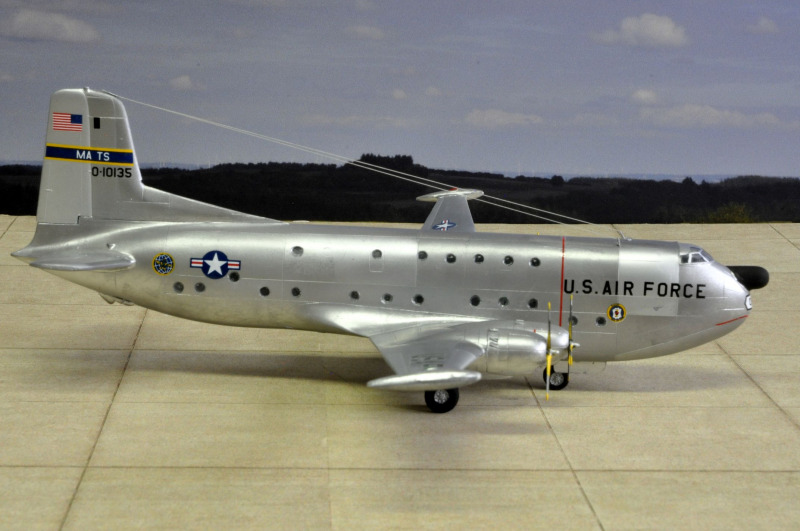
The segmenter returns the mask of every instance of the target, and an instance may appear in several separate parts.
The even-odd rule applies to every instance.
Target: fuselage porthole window
[[[455,255],[451,253],[452,254],[448,254],[446,258],[447,263],[449,263],[451,264],[456,262],[456,257]]]

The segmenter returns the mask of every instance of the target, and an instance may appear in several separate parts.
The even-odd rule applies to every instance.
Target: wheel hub
[[[449,398],[449,393],[445,390],[436,390],[433,397],[434,401],[439,404],[443,404],[447,402]]]

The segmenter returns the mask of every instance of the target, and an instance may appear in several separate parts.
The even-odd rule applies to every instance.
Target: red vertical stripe
[[[565,257],[565,237],[562,237],[562,246],[561,269],[561,275],[559,293],[560,291],[559,316],[559,326],[562,326],[563,304],[564,285]]]

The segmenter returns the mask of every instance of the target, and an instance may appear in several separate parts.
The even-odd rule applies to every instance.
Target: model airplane
[[[765,286],[769,278],[765,269],[754,266],[724,267],[698,246],[672,242],[477,233],[466,200],[482,195],[480,191],[459,189],[428,194],[418,199],[436,202],[421,230],[293,224],[249,215],[179,197],[143,185],[123,104],[112,94],[85,89],[56,91],[51,98],[35,236],[29,246],[12,254],[36,267],[99,292],[106,301],[137,305],[184,318],[225,325],[298,329],[369,337],[395,373],[366,383],[370,387],[424,392],[427,405],[434,412],[448,412],[458,403],[458,388],[480,381],[482,376],[530,376],[542,371],[547,389],[564,389],[571,374],[598,372],[609,361],[634,360],[679,352],[718,338],[741,325],[752,309],[749,290]]]

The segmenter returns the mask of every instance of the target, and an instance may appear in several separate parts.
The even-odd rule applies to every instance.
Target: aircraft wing
[[[482,348],[464,338],[464,334],[453,328],[431,332],[426,331],[421,327],[413,327],[408,329],[376,335],[370,338],[396,374],[367,382],[369,387],[411,391],[455,388],[475,383],[481,379],[481,372],[464,370],[484,352]]]
[[[135,264],[135,259],[127,254],[111,250],[102,250],[100,251],[67,251],[46,255],[36,259],[29,265],[42,269],[60,271],[117,271],[132,268]]]
[[[468,189],[454,189],[423,195],[416,199],[420,201],[435,201],[436,203],[421,230],[426,231],[431,230],[457,232],[475,232],[475,227],[467,201],[482,196],[483,191]]]

